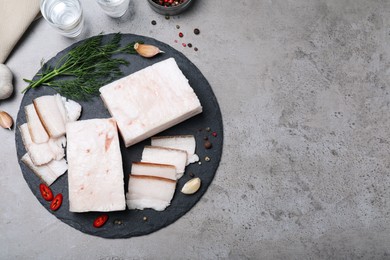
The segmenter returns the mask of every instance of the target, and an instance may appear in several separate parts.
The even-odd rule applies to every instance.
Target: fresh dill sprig
[[[103,35],[99,35],[88,39],[79,45],[75,47],[59,59],[53,67],[43,64],[39,75],[39,79],[35,80],[23,79],[30,84],[21,92],[24,93],[30,89],[35,88],[41,85],[45,85],[54,89],[60,94],[68,98],[76,100],[87,100],[92,97],[99,95],[99,88],[104,85],[118,78],[123,75],[120,69],[120,65],[128,65],[129,62],[120,58],[113,58],[113,54],[137,54],[134,48],[135,42],[128,44],[123,47],[120,46],[121,34],[117,33],[110,41],[104,44],[102,43]]]

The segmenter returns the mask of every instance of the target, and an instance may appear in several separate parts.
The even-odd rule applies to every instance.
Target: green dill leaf
[[[94,96],[99,95],[99,88],[104,85],[122,76],[121,66],[127,66],[129,62],[121,58],[112,58],[116,54],[136,54],[134,47],[134,42],[121,47],[120,43],[122,34],[116,33],[107,43],[103,43],[103,35],[99,35],[88,39],[76,46],[67,53],[59,58],[53,67],[41,63],[41,73],[36,75],[40,77],[36,80],[31,80],[23,79],[30,84],[21,92],[24,93],[30,89],[38,87],[42,85],[48,86],[54,89],[63,96],[76,100],[87,100]]]

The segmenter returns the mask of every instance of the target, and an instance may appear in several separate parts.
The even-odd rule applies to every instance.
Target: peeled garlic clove
[[[201,181],[200,178],[194,178],[185,183],[185,184],[182,189],[181,192],[185,194],[195,194],[193,193],[197,192],[201,185]]]
[[[11,116],[7,113],[3,111],[0,111],[0,126],[4,128],[6,128],[10,130],[11,130],[11,128],[13,124],[13,120]]]
[[[163,53],[163,51],[159,50],[160,49],[155,46],[151,45],[136,43],[135,42],[134,48],[140,56],[148,58],[150,58],[160,53]]]

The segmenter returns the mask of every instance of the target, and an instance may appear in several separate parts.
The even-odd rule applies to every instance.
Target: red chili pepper
[[[41,183],[39,186],[40,192],[43,198],[47,201],[49,201],[53,200],[53,194],[50,188],[45,184]]]
[[[51,210],[55,211],[59,209],[62,203],[63,199],[63,195],[60,193],[56,195],[51,203],[50,208]]]
[[[109,217],[107,214],[103,214],[99,216],[94,220],[93,225],[95,228],[99,228],[103,226],[107,221]]]

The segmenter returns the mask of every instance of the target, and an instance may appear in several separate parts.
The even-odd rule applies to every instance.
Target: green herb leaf
[[[120,46],[121,34],[117,32],[108,43],[102,43],[103,35],[99,35],[86,40],[72,49],[58,60],[53,68],[45,64],[41,64],[41,71],[37,80],[33,80],[23,79],[30,84],[21,92],[24,93],[30,89],[43,85],[49,86],[54,89],[60,94],[68,98],[76,100],[87,100],[94,96],[99,95],[99,88],[104,85],[118,78],[123,75],[120,68],[121,65],[129,65],[128,61],[118,58],[112,58],[116,54],[138,54],[134,49],[135,42],[129,44],[123,47]]]

